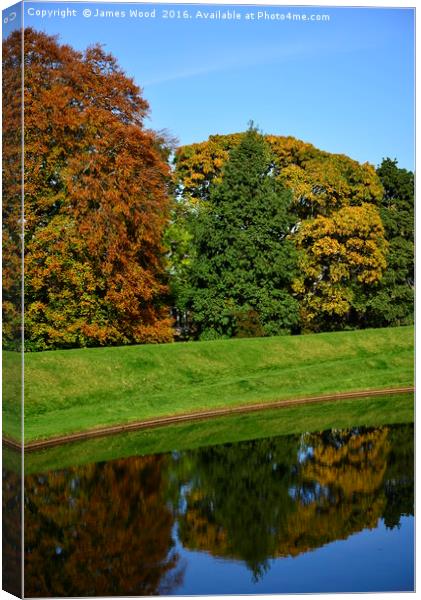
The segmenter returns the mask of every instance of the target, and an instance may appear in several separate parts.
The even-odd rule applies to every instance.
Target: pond
[[[408,591],[414,589],[414,523],[413,424],[407,424],[288,435],[149,456],[138,456],[28,475],[25,479],[25,594],[30,597],[183,594],[234,594],[375,591]]]

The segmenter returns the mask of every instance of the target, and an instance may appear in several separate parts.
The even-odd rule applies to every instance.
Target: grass
[[[413,327],[392,328],[281,337],[225,340],[172,344],[68,350],[25,354],[25,441],[40,439],[97,427],[192,411],[345,391],[395,387],[413,384]],[[7,418],[4,426],[8,435],[18,437],[19,424]],[[5,400],[6,415],[13,415],[13,396]]]
[[[198,448],[204,446],[235,442],[280,435],[298,434],[307,431],[312,432],[335,428],[348,428],[358,426],[377,426],[412,422],[414,417],[413,394],[380,397],[372,397],[314,405],[308,405],[217,418],[207,421],[180,424],[79,442],[25,454],[25,474],[38,473],[75,466],[137,455],[145,455]],[[20,454],[5,448],[3,463],[11,469],[20,469]]]
[[[20,440],[22,436],[22,406],[21,401],[22,389],[21,385],[22,379],[22,358],[20,353],[16,352],[4,352],[2,358],[2,426],[3,432],[17,440]]]

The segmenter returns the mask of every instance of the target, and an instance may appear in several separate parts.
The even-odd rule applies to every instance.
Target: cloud
[[[201,60],[201,64],[197,64],[189,68],[170,70],[162,73],[155,78],[142,82],[142,87],[151,87],[176,81],[210,74],[273,64],[274,65],[289,61],[299,60],[306,58],[317,60],[326,55],[339,54],[346,54],[369,49],[376,46],[374,41],[356,44],[355,40],[348,42],[341,38],[340,41],[315,43],[314,40],[297,44],[286,43],[282,45],[258,46],[237,47],[234,54],[232,47],[226,49],[226,55],[213,56],[210,63],[208,56],[204,57],[196,56],[196,60]]]
[[[211,63],[207,64],[179,70],[175,70],[163,73],[155,78],[142,82],[142,87],[150,87],[184,79],[188,79],[209,74],[247,68],[281,62],[304,56],[314,52],[314,47],[299,45],[290,45],[281,47],[264,47],[245,52],[238,51],[235,56],[227,58],[221,56]]]

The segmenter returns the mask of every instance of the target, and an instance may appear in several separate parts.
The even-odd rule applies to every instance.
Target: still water
[[[276,593],[374,591],[414,590],[413,545],[414,476],[413,471],[413,424],[372,428],[358,428],[270,438],[159,455],[139,456],[26,476],[25,481],[25,595],[34,597],[49,596]]]

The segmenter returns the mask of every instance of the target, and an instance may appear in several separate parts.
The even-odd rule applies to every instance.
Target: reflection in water
[[[298,555],[368,528],[376,528],[380,518],[389,529],[399,527],[402,515],[413,515],[413,425],[406,425],[287,436],[205,448],[187,452],[126,459],[26,477],[25,500],[26,536],[26,596],[139,595],[180,593],[186,565],[180,557],[181,549],[204,551],[214,556],[240,560],[247,565],[254,583],[262,579],[272,559]]]
[[[148,595],[168,592],[176,586],[182,575],[172,537],[173,515],[167,503],[165,484],[162,473],[167,457],[153,456],[90,465],[26,478],[25,491],[25,596]]]
[[[14,595],[18,596],[22,596],[22,589],[21,585],[22,575],[21,562],[22,564],[22,521],[21,517],[22,511],[22,480],[20,474],[3,467],[2,478],[2,554],[3,558],[2,563],[2,577],[3,589]]]
[[[379,518],[388,516],[387,526],[398,525],[401,514],[412,514],[413,496],[413,435],[408,427],[330,431],[319,434],[282,437],[226,446],[203,449],[194,453],[194,475],[185,498],[186,508],[180,516],[180,538],[184,546],[192,549],[205,550],[215,555],[240,559],[246,562],[256,579],[266,571],[269,558],[294,556],[338,539],[345,539],[354,532],[376,527]],[[401,488],[407,491],[403,494],[399,493]]]

